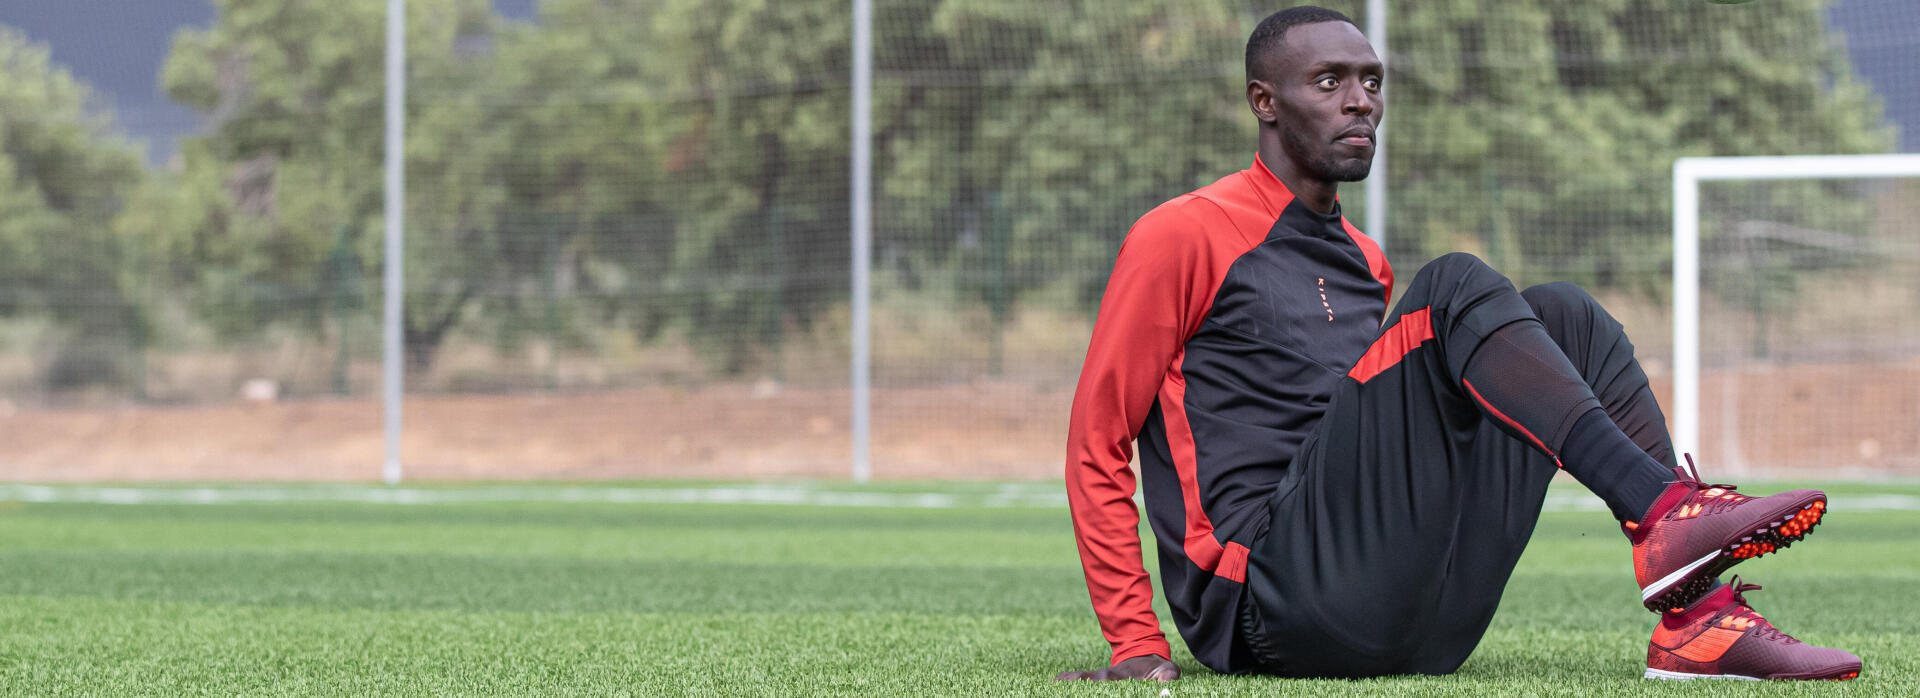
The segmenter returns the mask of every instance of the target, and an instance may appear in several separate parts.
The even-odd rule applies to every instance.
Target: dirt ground
[[[427,396],[408,399],[403,454],[409,479],[444,480],[501,479],[750,478],[840,477],[849,461],[848,391],[780,389],[767,385],[725,385],[696,390],[653,388],[584,394]],[[365,481],[379,478],[382,444],[380,405],[374,400],[309,400],[166,408],[0,409],[0,478],[16,481]],[[1811,366],[1708,375],[1703,387],[1703,464],[1720,471],[1817,476],[1920,475],[1920,367]],[[1059,477],[1071,394],[1015,384],[978,383],[874,392],[873,472],[879,478],[1008,479]],[[1668,395],[1664,381],[1655,380],[1659,395]]]

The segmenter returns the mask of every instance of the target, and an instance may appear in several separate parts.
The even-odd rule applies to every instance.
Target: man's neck
[[[1271,129],[1263,129],[1260,135],[1258,157],[1295,197],[1311,209],[1320,213],[1332,213],[1336,204],[1338,183],[1311,177],[1301,173],[1292,160],[1284,154],[1277,132]]]

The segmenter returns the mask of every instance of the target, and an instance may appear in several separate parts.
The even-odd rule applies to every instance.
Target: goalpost
[[[1673,435],[1675,448],[1681,452],[1697,452],[1700,447],[1700,210],[1699,186],[1702,181],[1895,178],[1920,176],[1920,154],[1891,154],[1883,155],[1831,155],[1679,158],[1673,168],[1673,395]]]

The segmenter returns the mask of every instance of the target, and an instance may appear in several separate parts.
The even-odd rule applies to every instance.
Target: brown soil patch
[[[422,396],[408,399],[403,453],[409,479],[442,479],[771,478],[845,476],[849,459],[848,390],[784,390],[728,385],[696,390],[653,388],[583,394]],[[14,481],[377,480],[382,454],[381,411],[373,400],[314,400],[200,407],[0,410],[0,473]],[[1783,367],[1764,372],[1710,374],[1704,386],[1703,465],[1723,473],[1740,463],[1750,472],[1826,475],[1920,474],[1920,365],[1894,368],[1849,365]],[[875,477],[987,479],[1057,478],[1061,470],[1070,393],[1015,384],[985,383],[876,391],[873,451]],[[1724,407],[1738,411],[1737,434],[1716,411]]]

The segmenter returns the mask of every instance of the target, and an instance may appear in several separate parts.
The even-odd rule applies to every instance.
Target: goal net
[[[1920,458],[1920,330],[1911,318],[1920,296],[1920,155],[1683,158],[1675,167],[1674,397],[1670,404],[1677,448],[1691,450],[1720,472],[1867,475],[1912,472]]]

